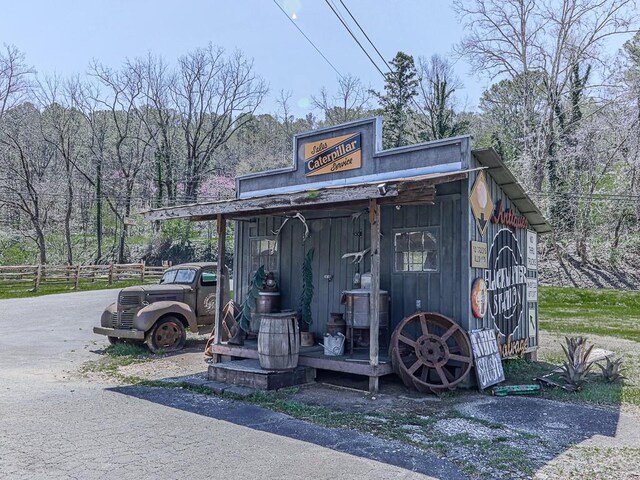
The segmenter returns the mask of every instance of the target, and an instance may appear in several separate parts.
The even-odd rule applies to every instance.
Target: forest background
[[[173,221],[153,225],[134,214],[149,208],[233,197],[235,175],[292,164],[292,136],[301,132],[381,114],[385,149],[464,134],[473,134],[473,148],[494,147],[555,227],[553,233],[540,240],[544,282],[561,284],[638,287],[640,282],[636,267],[640,259],[640,38],[636,5],[633,0],[556,0],[473,0],[455,2],[455,9],[468,34],[448,53],[420,56],[420,52],[401,52],[384,64],[384,90],[373,92],[367,79],[340,73],[332,88],[310,93],[314,110],[303,118],[293,116],[290,92],[273,92],[245,54],[208,45],[186,52],[179,59],[167,59],[150,52],[146,57],[124,60],[118,69],[93,61],[85,75],[70,78],[36,73],[19,47],[6,44],[0,52],[0,265],[44,263],[75,264],[144,261],[216,260],[214,223]],[[452,70],[456,58],[463,58],[492,82],[473,111],[462,104],[455,94],[463,86]],[[615,35],[630,36],[621,50],[611,53],[603,45]],[[276,98],[277,112],[258,113],[267,96]]]

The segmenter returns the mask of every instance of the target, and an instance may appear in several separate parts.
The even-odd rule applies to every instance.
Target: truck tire
[[[152,352],[156,353],[161,351],[168,352],[180,350],[184,347],[186,340],[186,331],[184,326],[180,320],[172,316],[165,316],[157,321],[147,335],[146,339],[146,343],[148,347]]]

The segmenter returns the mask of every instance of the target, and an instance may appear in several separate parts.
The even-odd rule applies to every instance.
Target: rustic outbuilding
[[[471,354],[461,345],[462,337],[479,329],[493,329],[503,358],[535,353],[538,347],[536,238],[552,228],[493,149],[472,150],[469,135],[391,149],[382,150],[380,118],[370,118],[294,136],[293,163],[290,167],[237,177],[235,199],[150,210],[145,217],[151,220],[183,219],[218,221],[219,255],[223,257],[228,222],[234,222],[234,296],[237,302],[245,297],[251,276],[261,264],[273,274],[279,286],[281,309],[299,310],[302,283],[302,269],[306,253],[314,249],[312,266],[314,293],[311,305],[312,321],[308,329],[322,342],[332,313],[347,313],[349,342],[343,355],[327,356],[319,346],[301,347],[299,365],[369,376],[370,391],[378,390],[378,378],[395,370],[417,386],[451,387],[472,367]],[[213,350],[217,360],[223,357],[258,358],[255,343],[235,346],[222,342],[220,324],[224,302],[219,290],[216,335]]]

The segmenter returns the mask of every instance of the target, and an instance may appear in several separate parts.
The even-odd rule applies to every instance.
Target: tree
[[[571,89],[571,80],[576,65],[589,64],[597,58],[598,49],[608,37],[629,31],[636,19],[633,0],[608,0],[597,2],[586,0],[563,0],[556,2],[545,2],[541,0],[457,0],[454,7],[465,22],[465,29],[469,32],[456,47],[457,53],[467,58],[475,70],[495,78],[522,79],[517,85],[524,106],[519,119],[523,132],[523,151],[534,168],[534,191],[541,191],[551,157],[555,155],[558,134],[557,111]],[[534,90],[529,83],[533,72],[541,73],[544,77],[545,95],[545,109],[543,121],[538,124],[534,119]]]
[[[323,126],[330,126],[357,120],[366,116],[369,113],[371,96],[370,89],[364,87],[361,82],[357,77],[350,75],[337,77],[338,87],[336,95],[330,96],[326,88],[322,88],[317,96],[311,96],[313,106],[324,114],[324,119]]]
[[[267,92],[267,87],[263,80],[253,72],[253,63],[238,51],[227,57],[222,48],[215,48],[210,44],[205,48],[200,48],[188,53],[179,59],[179,68],[176,82],[171,87],[172,99],[180,116],[180,124],[186,148],[186,160],[183,175],[185,201],[195,201],[199,187],[205,176],[215,170],[214,157],[220,147],[224,145],[234,133],[246,125],[251,119]]]
[[[391,148],[403,146],[412,143],[415,137],[411,129],[411,122],[413,114],[411,103],[417,95],[418,80],[413,57],[399,51],[390,63],[392,71],[385,75],[384,94],[374,91],[370,92],[378,99],[380,106],[380,111],[385,121],[383,132],[383,148]]]
[[[417,118],[417,124],[421,127],[417,137],[422,141],[435,140],[460,135],[468,129],[468,122],[457,115],[455,111],[455,103],[454,94],[456,90],[462,87],[460,80],[454,74],[452,65],[444,58],[436,54],[428,59],[420,58],[418,64],[419,81],[418,86],[418,95],[421,108]]]
[[[27,98],[31,81],[31,76],[34,72],[25,62],[25,55],[14,46],[4,45],[4,52],[0,51],[0,121],[5,112],[17,105]]]

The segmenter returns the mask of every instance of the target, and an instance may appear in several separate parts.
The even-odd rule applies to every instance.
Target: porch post
[[[371,264],[371,282],[370,305],[370,366],[375,370],[379,363],[379,316],[380,310],[379,305],[380,287],[380,206],[376,199],[369,199],[369,211],[371,230],[371,248],[370,252]],[[377,393],[379,386],[379,376],[369,376],[369,389],[371,393]]]
[[[217,279],[216,286],[216,308],[214,328],[214,345],[220,345],[222,322],[222,313],[226,299],[224,298],[225,292],[224,286],[228,280],[226,277],[226,272],[224,266],[226,235],[226,219],[219,213],[216,218],[217,225],[218,245]],[[214,354],[214,362],[217,362],[219,356]]]

